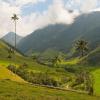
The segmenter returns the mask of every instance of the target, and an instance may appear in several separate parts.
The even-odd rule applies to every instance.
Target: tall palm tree
[[[16,14],[12,14],[14,15],[10,18],[14,21],[15,27],[15,50],[16,48],[16,28],[17,20],[19,19],[17,15]]]
[[[85,56],[84,55],[88,50],[88,42],[84,40],[78,40],[75,44],[75,46],[76,50],[80,52],[81,53],[81,57]]]

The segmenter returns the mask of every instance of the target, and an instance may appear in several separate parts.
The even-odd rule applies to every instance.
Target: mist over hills
[[[18,46],[19,50],[20,50],[25,53],[28,53],[31,49],[32,53],[33,51],[40,52],[45,50],[49,48],[55,49],[65,52],[69,52],[72,47],[73,44],[75,40],[82,38],[83,40],[83,38],[87,40],[88,42],[89,40],[90,47],[91,49],[95,49],[96,47],[100,46],[100,32],[99,34],[100,30],[100,12],[94,12],[87,14],[83,14],[76,18],[74,23],[70,25],[57,24],[55,25],[50,25],[42,29],[37,30],[24,38],[19,42]]]

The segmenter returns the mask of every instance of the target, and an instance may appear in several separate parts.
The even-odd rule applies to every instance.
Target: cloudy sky
[[[100,11],[100,0],[0,0],[0,37],[4,35],[9,32],[14,31],[14,24],[12,20],[11,19],[12,16],[15,12],[18,15],[19,19],[17,23],[17,34],[22,35],[20,36],[25,36],[29,34],[37,29],[42,28],[50,24],[62,23],[66,24],[70,24],[74,22],[74,18],[78,16],[83,13],[90,13],[90,11]],[[73,10],[73,12],[68,12],[71,10]]]

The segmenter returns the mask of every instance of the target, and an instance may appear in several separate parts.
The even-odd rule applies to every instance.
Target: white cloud
[[[42,28],[50,24],[62,23],[66,24],[70,24],[74,22],[74,18],[78,16],[79,14],[78,9],[75,10],[71,13],[65,8],[63,0],[53,0],[53,4],[49,6],[47,10],[41,14],[41,13],[34,12],[30,15],[24,16],[20,16],[22,12],[21,10],[22,6],[27,4],[30,3],[36,4],[36,3],[40,2],[44,2],[47,0],[16,0],[16,2],[13,1],[15,0],[7,0],[10,1],[9,3],[5,2],[2,0],[0,2],[0,26],[1,24],[0,29],[0,36],[5,35],[3,34],[7,33],[11,31],[14,31],[14,26],[13,21],[11,21],[10,17],[11,17],[13,13],[17,13],[19,18],[17,25],[17,32],[19,35],[23,35],[23,36],[27,35],[37,29]],[[94,8],[95,8],[97,1],[98,0],[94,0],[92,3],[92,0],[83,0],[85,1],[79,0],[71,0],[73,1],[69,4],[73,4],[69,6],[71,6],[76,5],[74,4],[80,5],[80,9],[82,12],[86,12]],[[67,5],[68,7],[68,4]]]
[[[100,8],[95,8],[97,9],[92,9],[91,12],[94,11],[100,11]]]
[[[10,6],[10,4],[5,2],[1,2],[0,0],[0,36],[1,36],[10,31],[13,31],[11,30],[13,25],[12,25],[11,21],[11,17],[13,13],[17,13],[20,14],[21,10],[17,7],[13,6],[15,7]]]
[[[34,26],[31,24],[34,24],[30,21],[28,22],[26,17],[30,18],[28,20],[32,17],[31,16],[29,17],[30,16],[22,17],[20,16],[22,11],[21,12],[21,7],[26,4],[31,3],[35,4],[36,3],[41,2],[45,2],[45,0],[15,0],[17,1],[11,0],[7,0],[7,2],[3,1],[5,0],[0,0],[0,26],[1,24],[0,29],[0,37],[4,36],[5,34],[11,31],[14,31],[14,25],[12,19],[11,21],[11,17],[14,13],[19,14],[17,15],[21,18],[20,19],[18,22],[19,25],[17,27],[17,33],[20,33],[18,34],[23,35],[23,33],[27,33],[31,31],[28,30],[31,30],[32,31],[31,27]]]
[[[19,16],[20,17],[17,24],[17,33],[19,33],[19,34],[24,36],[32,32],[37,29],[42,28],[50,24],[62,23],[66,24],[70,24],[74,21],[74,17],[75,17],[77,13],[76,12],[72,13],[69,13],[65,7],[64,6],[64,2],[61,0],[53,0],[53,4],[49,6],[47,10],[41,14],[36,12],[34,12],[30,15],[24,16],[20,16],[21,14],[21,9],[22,5],[24,5],[31,2],[34,3],[39,2],[43,2],[46,0],[17,0],[16,2],[17,6],[13,6],[10,1],[10,3],[0,2],[3,4],[0,4],[0,9],[1,7],[0,11],[1,13],[0,20],[1,18],[0,22],[1,26],[0,32],[0,36],[4,35],[6,33],[14,30],[14,26],[12,21],[10,20],[10,16],[11,17],[13,13],[17,13]]]
[[[84,1],[81,6],[81,11],[83,12],[87,12],[91,10],[92,9],[96,8],[98,1],[99,0],[84,0]]]
[[[66,4],[66,8],[74,9],[78,9],[79,10],[83,13],[86,13],[90,11],[91,10],[96,8],[99,0],[69,0],[69,3]]]
[[[74,19],[79,13],[75,11],[72,13],[68,12],[66,8],[64,6],[64,2],[61,0],[57,1],[59,0],[54,0],[52,5],[49,6],[48,10],[42,13],[43,14],[34,13],[34,12],[30,15],[26,16],[23,18],[22,18],[19,26],[22,25],[21,30],[19,27],[20,32],[24,35],[28,35],[27,34],[32,32],[37,29],[42,28],[50,24],[56,24],[58,23],[69,24],[73,23]]]

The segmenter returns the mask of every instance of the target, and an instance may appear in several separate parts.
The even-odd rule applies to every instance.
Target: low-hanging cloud
[[[17,27],[17,33],[20,35],[25,36],[36,30],[40,28],[42,28],[50,24],[55,24],[60,23],[65,24],[69,24],[73,23],[75,18],[79,15],[80,15],[79,11],[78,11],[79,9],[82,13],[85,12],[86,12],[94,8],[95,8],[96,4],[97,4],[97,0],[83,0],[85,1],[81,0],[72,0],[71,3],[67,3],[66,7],[63,0],[53,0],[53,1],[52,5],[49,5],[47,10],[41,13],[36,12],[32,12],[30,15],[22,16],[21,15],[22,13],[21,8],[25,5],[31,3],[35,4],[39,2],[44,2],[45,4],[46,0],[16,0],[14,3],[14,0],[7,0],[10,2],[4,2],[4,0],[1,0],[0,3],[0,13],[1,11],[0,20],[0,26],[1,24],[0,31],[0,36],[6,35],[4,34],[14,30],[14,28],[13,21],[11,21],[11,17],[13,13],[17,13],[19,18],[18,22],[16,23],[18,24]],[[79,8],[77,9],[73,9],[73,12],[68,12],[70,11],[66,8],[70,6],[72,8],[73,8],[73,4],[79,6]]]
[[[98,1],[99,0],[84,0],[84,1],[81,7],[81,11],[83,12],[87,12],[95,8],[96,8]]]

